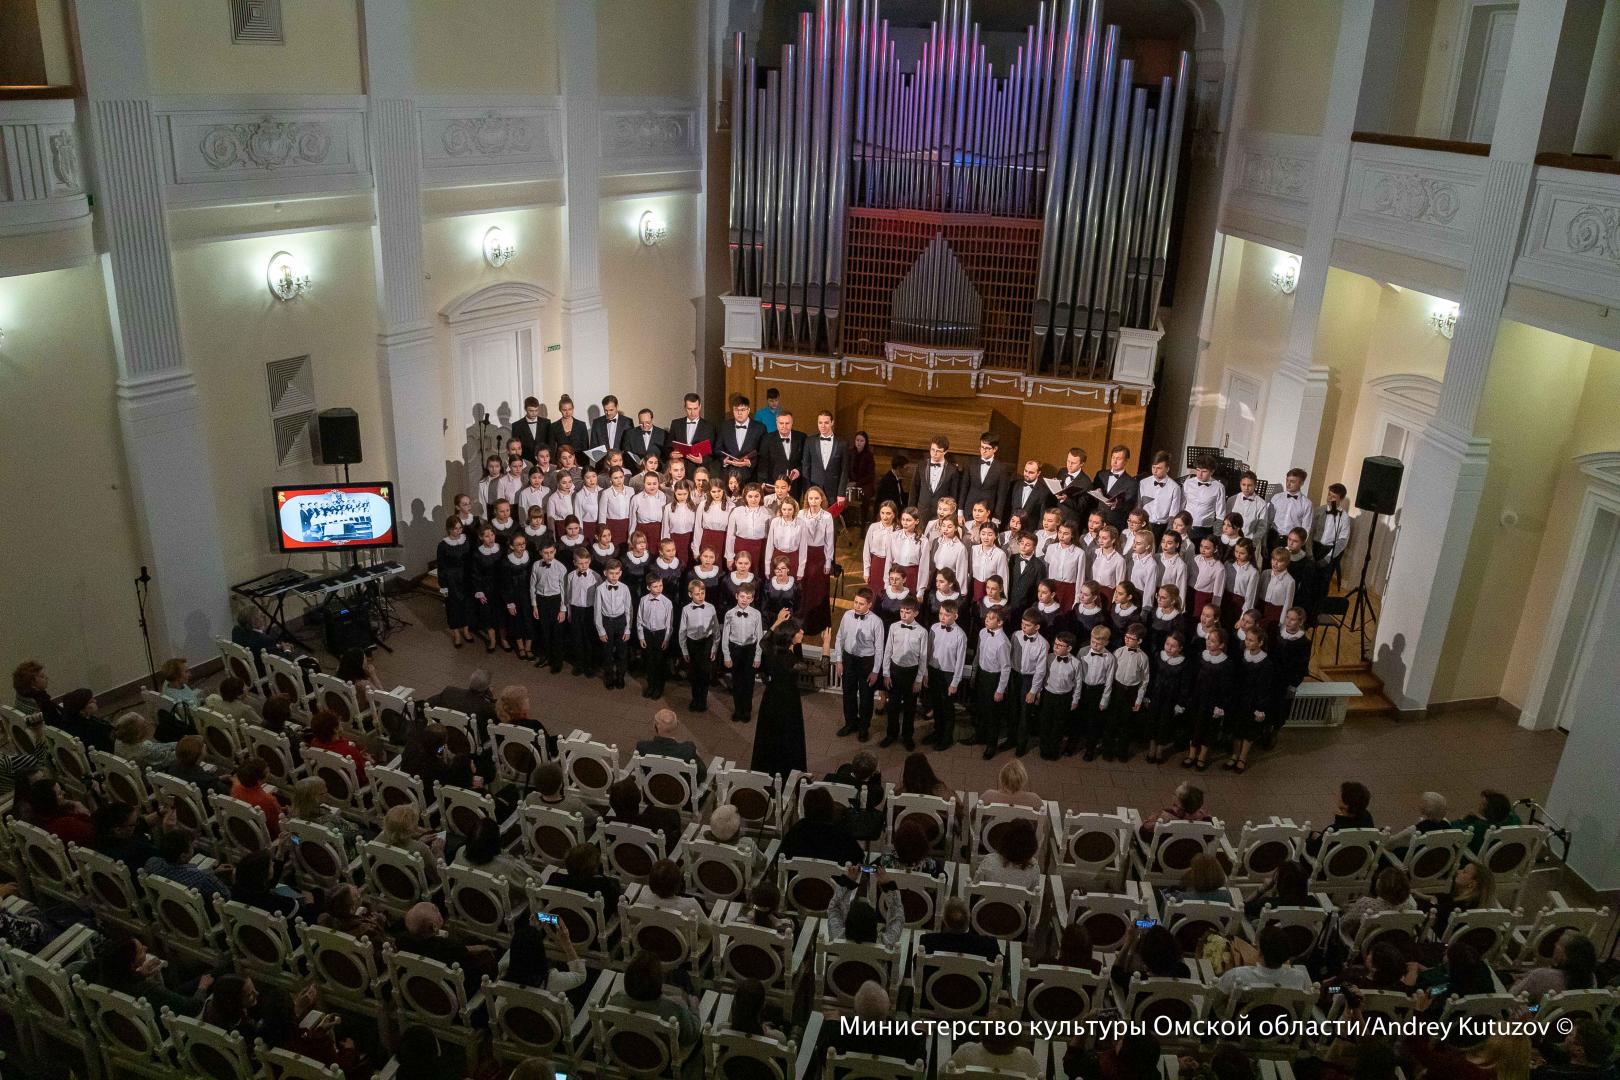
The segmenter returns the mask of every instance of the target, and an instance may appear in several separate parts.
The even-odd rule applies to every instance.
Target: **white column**
[[[216,653],[211,639],[229,628],[228,587],[221,548],[220,518],[196,381],[185,363],[156,151],[158,137],[151,104],[139,7],[120,0],[80,0],[74,6],[96,196],[96,224],[107,255],[103,263],[119,367],[118,408],[132,493],[154,582],[150,626],[158,659],[181,652],[196,663]]]
[[[599,172],[601,151],[597,3],[576,0],[561,5],[562,39],[561,56],[565,143],[566,288],[560,305],[564,359],[568,370],[569,390],[582,417],[610,388],[610,364],[607,315],[601,294],[599,248],[600,214]]]
[[[1309,468],[1315,457],[1328,387],[1328,368],[1313,362],[1316,335],[1324,301],[1331,253],[1344,195],[1352,145],[1349,138],[1355,127],[1377,4],[1374,0],[1345,0],[1317,160],[1312,199],[1286,343],[1279,367],[1270,380],[1255,463],[1259,476],[1279,482],[1291,467]]]
[[[420,170],[417,123],[413,100],[413,46],[409,6],[391,0],[365,0],[364,15],[367,84],[370,110],[371,156],[376,196],[375,256],[379,307],[377,358],[382,396],[388,414],[383,425],[387,445],[369,451],[393,466],[402,523],[403,561],[410,573],[425,569],[441,532],[437,525],[446,512],[446,472],[440,434],[444,410],[432,323],[424,288]]]
[[[1487,473],[1489,442],[1475,436],[1474,427],[1486,383],[1513,260],[1529,194],[1535,157],[1562,35],[1566,0],[1546,0],[1521,7],[1515,28],[1485,180],[1481,214],[1463,284],[1459,319],[1451,342],[1434,422],[1422,434],[1408,474],[1399,536],[1379,620],[1374,668],[1392,701],[1402,710],[1423,710],[1429,704],[1464,565],[1456,554],[1472,535]]]

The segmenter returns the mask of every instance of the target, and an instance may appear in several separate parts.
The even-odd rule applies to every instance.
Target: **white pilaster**
[[[104,270],[119,366],[118,407],[134,505],[141,524],[148,563],[154,574],[152,628],[157,656],[182,653],[198,661],[215,653],[211,638],[228,628],[228,587],[221,548],[220,518],[196,383],[185,363],[165,217],[139,7],[116,0],[82,0],[74,6],[86,99],[98,225],[107,254]]]
[[[575,1],[561,6],[562,42],[561,50],[565,143],[566,288],[560,305],[564,359],[569,373],[569,389],[582,415],[609,390],[610,378],[608,320],[601,293],[599,245],[600,219],[599,173],[601,152],[597,4]]]
[[[1488,441],[1475,437],[1474,428],[1485,387],[1526,204],[1564,22],[1566,0],[1549,0],[1520,9],[1504,80],[1502,103],[1485,177],[1482,207],[1470,264],[1465,272],[1459,318],[1450,346],[1435,419],[1423,434],[1406,480],[1401,527],[1379,620],[1374,667],[1391,699],[1404,711],[1428,707],[1465,561],[1454,556],[1473,531],[1488,464]]]
[[[1359,108],[1377,7],[1390,0],[1346,0],[1343,11],[1316,167],[1316,175],[1287,338],[1280,364],[1269,385],[1255,464],[1259,476],[1277,482],[1294,466],[1309,468],[1315,458],[1328,382],[1328,368],[1314,363],[1315,341],[1324,301],[1330,260],[1348,175],[1352,134]],[[1312,478],[1313,486],[1322,486],[1322,478]]]
[[[376,195],[375,245],[379,309],[377,357],[383,401],[388,413],[383,426],[387,445],[372,452],[392,464],[402,522],[403,562],[412,573],[426,568],[440,532],[436,524],[444,515],[446,471],[439,434],[444,413],[437,352],[424,287],[422,243],[421,190],[417,119],[411,97],[413,44],[408,6],[383,0],[365,0],[364,11],[367,87],[370,98],[371,153]]]

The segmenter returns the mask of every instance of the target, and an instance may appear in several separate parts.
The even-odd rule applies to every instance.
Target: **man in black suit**
[[[918,509],[923,524],[935,519],[938,501],[944,497],[956,498],[961,490],[962,478],[960,470],[946,458],[950,445],[948,436],[940,434],[931,438],[928,460],[918,464],[914,478],[910,504]],[[959,503],[959,511],[965,510]]]
[[[574,416],[574,402],[569,395],[563,394],[559,400],[559,418],[550,424],[549,440],[554,452],[563,445],[570,445],[575,452],[576,460],[582,467],[585,463],[585,451],[595,445],[589,441],[590,437],[589,425]]]
[[[742,483],[751,482],[761,465],[761,450],[766,434],[763,425],[751,418],[749,401],[743,394],[732,397],[732,420],[721,427],[716,450],[725,477],[736,475]]]
[[[623,450],[632,426],[630,419],[620,413],[618,400],[615,395],[608,394],[602,400],[602,414],[591,422],[591,448],[602,446],[609,450]]]
[[[1043,559],[1035,554],[1036,541],[1032,531],[1027,529],[1021,534],[1018,553],[1010,557],[1008,563],[1008,579],[1006,584],[1007,610],[1007,624],[1015,626],[1025,610],[1036,602],[1038,584],[1047,578],[1047,570]]]
[[[982,433],[979,443],[979,459],[968,466],[964,471],[959,507],[964,516],[970,515],[972,506],[983,500],[989,508],[992,519],[1001,525],[1008,519],[1011,484],[1011,472],[1005,464],[996,460],[999,441],[993,432]]]
[[[447,686],[427,701],[430,706],[441,707],[465,713],[475,718],[481,740],[488,725],[496,720],[495,700],[490,688],[490,677],[486,670],[476,669],[470,676],[466,687]]]
[[[1090,491],[1106,521],[1117,529],[1123,530],[1126,526],[1129,512],[1137,506],[1139,495],[1139,484],[1137,478],[1129,474],[1127,470],[1130,454],[1129,448],[1117,445],[1110,452],[1110,469],[1099,474],[1093,482]]]
[[[657,710],[653,718],[654,737],[637,742],[635,750],[637,754],[671,757],[694,762],[697,768],[697,778],[700,785],[706,781],[706,766],[699,756],[693,742],[675,739],[680,724],[676,713],[667,707]]]
[[[903,509],[908,503],[905,490],[903,473],[909,461],[902,453],[892,456],[890,468],[878,481],[875,496],[875,505],[880,507],[886,502],[891,502],[898,508]],[[926,463],[918,468],[920,474]]]
[[[819,487],[823,491],[829,506],[843,496],[848,470],[848,447],[833,434],[833,417],[831,412],[823,410],[817,414],[817,434],[806,440],[801,466],[801,480],[806,490],[811,486]]]
[[[776,432],[764,438],[761,450],[761,464],[754,475],[763,484],[784,477],[790,481],[795,499],[802,493],[801,469],[806,443],[805,434],[794,430],[794,419],[791,410],[779,409],[776,419]]]
[[[1022,476],[1012,489],[1009,505],[1009,520],[1012,513],[1021,513],[1025,528],[1038,528],[1044,511],[1053,504],[1052,492],[1040,475],[1041,464],[1036,458],[1024,462]]]
[[[1065,520],[1077,526],[1077,533],[1083,530],[1085,516],[1089,515],[1091,502],[1088,492],[1092,481],[1084,468],[1087,458],[1086,451],[1079,447],[1073,447],[1068,450],[1064,470],[1058,474],[1059,488],[1056,499]]]
[[[697,465],[716,462],[719,450],[718,434],[714,424],[701,415],[701,400],[696,393],[687,393],[683,401],[683,416],[672,424],[669,430],[669,438],[672,445],[677,442],[694,446],[707,440],[711,445],[711,453],[703,460],[687,458],[689,470]]]
[[[624,442],[624,448],[639,461],[650,455],[658,457],[661,465],[667,467],[666,453],[669,440],[668,432],[655,426],[653,410],[643,408],[637,414],[637,426],[631,429]]]
[[[549,445],[550,423],[540,416],[540,403],[537,398],[530,396],[524,400],[524,415],[513,422],[511,436],[522,443],[522,457],[527,461],[532,462],[536,460],[536,447]]]

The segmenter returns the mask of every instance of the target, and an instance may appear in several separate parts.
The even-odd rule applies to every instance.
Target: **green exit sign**
[[[560,344],[552,344],[547,347],[546,351],[549,352],[560,351],[562,347]]]

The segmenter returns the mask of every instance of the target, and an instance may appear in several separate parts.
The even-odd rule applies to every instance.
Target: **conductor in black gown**
[[[806,743],[801,695],[797,684],[795,668],[795,649],[803,639],[803,625],[785,609],[779,615],[769,635],[763,668],[766,687],[761,703],[750,769],[785,777],[794,770],[806,770]]]

